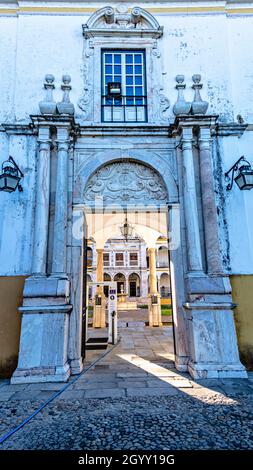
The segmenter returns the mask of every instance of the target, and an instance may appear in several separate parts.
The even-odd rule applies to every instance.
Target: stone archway
[[[168,273],[162,273],[160,277],[160,293],[162,298],[167,298],[170,296],[171,292],[171,288],[170,277]]]
[[[124,293],[126,292],[126,279],[124,274],[122,273],[117,273],[114,277],[114,281],[117,282],[117,294]]]
[[[76,186],[75,192],[74,221],[77,217],[79,229],[84,223],[87,238],[93,238],[96,242],[97,251],[102,250],[106,241],[119,233],[119,224],[122,224],[122,217],[127,209],[130,222],[134,224],[138,235],[151,249],[155,248],[157,239],[162,238],[168,239],[168,218],[172,223],[178,212],[178,191],[174,176],[171,171],[170,164],[165,170],[165,162],[156,158],[156,170],[151,164],[150,156],[145,153],[139,154],[132,152],[132,157],[125,160],[112,159],[112,153],[106,150],[94,160],[90,160],[88,168],[84,165],[77,167]],[[180,370],[186,370],[185,357],[187,357],[185,320],[182,314],[182,308],[180,304],[176,311],[175,338],[177,346],[176,363]],[[182,265],[177,263],[176,273],[181,280],[179,285],[175,277],[174,287],[175,303],[179,304],[180,293],[182,288],[182,276],[180,272]],[[101,213],[107,218],[105,228],[101,228]],[[76,317],[78,320],[78,304],[74,305]],[[159,216],[153,217],[149,214],[155,210]],[[136,222],[136,211],[139,211],[139,217]],[[113,210],[113,222],[109,219]],[[179,246],[175,259],[180,251]],[[79,224],[81,215],[83,222]],[[159,296],[156,286],[155,292]],[[97,221],[95,216],[98,211]],[[141,282],[147,283],[147,279]]]
[[[128,289],[129,293],[129,297],[140,297],[141,294],[140,289],[140,276],[136,273],[131,273],[128,278],[129,287]]]

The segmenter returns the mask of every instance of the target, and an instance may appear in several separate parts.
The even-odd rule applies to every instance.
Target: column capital
[[[57,140],[60,141],[69,141],[70,139],[71,127],[69,123],[64,124],[66,125],[56,126],[57,134]]]
[[[199,147],[201,150],[208,150],[210,149],[210,145],[212,141],[211,130],[211,128],[209,127],[200,127],[199,131],[199,135],[198,139]]]
[[[57,146],[57,150],[60,151],[68,151],[70,146],[70,141],[68,140],[58,140],[58,138],[55,142]]]
[[[179,144],[183,150],[191,150],[194,141],[193,134],[193,128],[191,127],[184,127],[183,129],[182,127],[182,132],[180,140],[180,144]]]
[[[51,131],[50,126],[46,126],[44,125],[42,126],[38,126],[38,137],[37,141],[40,142],[47,142],[47,141],[51,142]]]
[[[182,127],[181,141],[188,141],[188,140],[192,141],[193,139],[193,127],[188,126],[186,127]]]
[[[49,151],[51,147],[52,142],[50,141],[52,140],[42,140],[38,139],[37,142],[39,145],[39,151]]]

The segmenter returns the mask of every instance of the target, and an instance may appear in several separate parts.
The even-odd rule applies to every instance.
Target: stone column
[[[128,297],[129,295],[129,278],[130,274],[129,274],[125,276],[125,293]]]
[[[217,213],[213,182],[213,171],[211,158],[211,144],[210,127],[206,128],[200,128],[199,139],[200,165],[202,200],[203,210],[204,226],[206,253],[208,274],[221,274],[223,270],[222,267],[218,230]]]
[[[58,275],[46,276],[47,250],[49,215],[50,171],[50,155],[49,126],[39,125],[39,155],[37,185],[33,266],[34,275],[26,280],[23,295],[23,305],[18,309],[22,314],[22,320],[18,366],[11,379],[12,383],[53,382],[67,381],[70,374],[68,351],[69,316],[72,308],[69,302],[69,282],[66,278],[66,232],[67,210],[67,174],[68,154],[64,146],[64,152],[60,147],[58,153],[57,186],[56,194],[55,233],[53,260],[53,270]]]
[[[50,128],[46,126],[39,128],[38,144],[37,167],[36,193],[35,206],[35,214],[34,237],[33,249],[32,272],[35,275],[46,275],[47,254],[48,242],[49,209],[50,185],[50,148],[51,144],[50,137]]]
[[[96,290],[96,293],[94,301],[93,314],[93,327],[96,328],[103,328],[106,326],[105,315],[106,300],[103,291],[103,286],[98,286]],[[97,254],[97,267],[96,278],[97,282],[103,282],[103,254],[104,250],[102,249],[98,249],[96,250]]]
[[[103,254],[104,250],[102,249],[97,249],[97,282],[103,282]],[[104,287],[100,286],[97,288],[97,292],[103,292],[103,288]]]
[[[57,174],[55,202],[54,229],[53,254],[52,273],[54,276],[58,277],[66,276],[66,262],[67,240],[67,217],[68,195],[68,162],[69,140],[69,127],[59,127],[57,130]]]
[[[183,157],[184,177],[184,206],[186,225],[187,248],[188,260],[188,272],[195,274],[202,274],[203,270],[202,263],[201,248],[199,227],[198,214],[196,191],[196,184],[195,180],[194,167],[192,143],[193,139],[192,128],[183,128],[181,141]]]
[[[149,276],[150,292],[148,297],[149,301],[149,326],[162,326],[161,315],[160,295],[157,291],[157,287],[156,264],[156,248],[149,248]]]
[[[157,292],[157,286],[156,267],[156,252],[155,248],[149,248],[149,252],[150,272],[150,294],[156,294]]]

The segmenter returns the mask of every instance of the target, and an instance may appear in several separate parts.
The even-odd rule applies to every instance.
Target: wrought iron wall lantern
[[[121,83],[119,82],[109,82],[108,85],[108,96],[113,97],[120,97],[121,95]]]
[[[253,170],[251,164],[246,160],[244,156],[242,156],[230,169],[229,171],[225,173],[225,179],[229,182],[226,187],[227,190],[231,190],[233,186],[233,182],[235,181],[238,186],[240,190],[249,190],[253,188]],[[247,164],[242,165],[239,167],[240,162],[244,162]],[[238,172],[236,177],[234,177],[236,171],[237,172]]]
[[[24,175],[12,157],[10,156],[8,160],[3,162],[2,167],[2,173],[0,176],[0,191],[11,192],[9,193],[13,192],[17,189],[17,187],[20,192],[24,190],[23,189],[20,183],[21,178],[25,177],[24,176]]]

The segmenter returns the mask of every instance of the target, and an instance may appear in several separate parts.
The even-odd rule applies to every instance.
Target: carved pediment
[[[167,203],[168,197],[167,190],[161,177],[156,171],[142,164],[135,162],[116,162],[104,166],[95,173],[90,179],[85,190],[84,195],[85,202],[92,205],[95,201],[97,197],[103,197],[103,201],[107,204],[117,204],[124,206],[125,204],[146,205],[154,204],[155,205]]]
[[[86,38],[102,35],[106,36],[110,35],[125,34],[127,33],[134,36],[142,35],[147,35],[156,38],[160,37],[163,33],[163,29],[154,17],[154,16],[145,10],[139,7],[135,7],[130,10],[123,4],[115,8],[108,6],[98,10],[89,18],[87,24],[83,25],[83,33]]]

